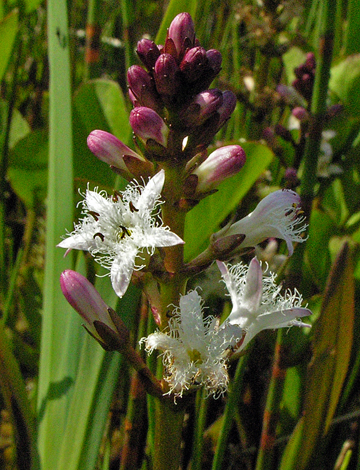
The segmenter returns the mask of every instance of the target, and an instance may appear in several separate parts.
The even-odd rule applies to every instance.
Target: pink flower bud
[[[179,75],[179,68],[173,56],[165,53],[160,55],[155,64],[154,75],[156,86],[158,93],[171,96],[175,94],[178,89],[180,84]]]
[[[129,68],[127,74],[127,79],[129,84],[130,90],[135,97],[137,102],[137,106],[145,106],[153,109],[157,111],[161,111],[162,107],[161,99],[156,90],[154,81],[150,75],[140,66],[134,65]],[[131,94],[129,98],[133,100]]]
[[[167,39],[165,47],[167,53],[168,46],[167,42],[171,41],[175,49],[177,56],[174,58],[181,59],[187,48],[190,48],[194,46],[195,36],[195,31],[194,24],[192,18],[190,14],[186,12],[177,15],[172,21],[168,30]]]
[[[309,118],[309,114],[305,108],[301,107],[295,107],[292,111],[292,115],[297,119],[302,122],[303,121],[307,121]]]
[[[145,143],[149,139],[153,140],[165,147],[166,147],[169,130],[162,118],[152,109],[145,107],[137,107],[131,111],[129,119],[130,124],[135,134]]]
[[[213,190],[224,180],[238,173],[244,165],[246,160],[246,156],[244,151],[239,145],[229,145],[218,149],[211,153],[203,163],[198,168],[194,170],[190,176],[195,175],[198,179],[198,183],[196,189],[196,194],[205,193]]]
[[[94,322],[101,322],[116,333],[117,330],[109,314],[109,308],[105,303],[93,285],[82,275],[72,270],[65,270],[60,277],[60,284],[63,294],[69,303],[80,315],[86,321],[85,327],[90,334],[103,346],[106,347],[106,345],[98,333],[94,325]]]
[[[184,125],[189,126],[198,126],[202,124],[214,114],[220,107],[223,103],[223,94],[220,90],[216,89],[212,89],[210,90],[206,90],[196,95],[194,99],[187,105],[180,115],[180,118]]]
[[[159,48],[157,46],[154,42],[148,39],[144,38],[138,42],[136,51],[140,59],[149,71],[151,71],[155,65],[155,63],[160,54]]]
[[[132,175],[129,172],[128,168],[124,161],[124,157],[126,157],[137,162],[146,162],[147,160],[129,148],[113,135],[105,131],[99,130],[94,130],[89,135],[87,139],[87,144],[91,152],[102,161],[115,168],[125,172],[127,172],[131,179]]]

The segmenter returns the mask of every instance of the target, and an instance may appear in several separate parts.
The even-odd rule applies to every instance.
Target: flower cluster
[[[201,385],[215,398],[225,392],[228,382],[227,361],[230,351],[242,351],[260,330],[269,329],[288,328],[292,326],[311,327],[296,318],[311,315],[311,310],[301,307],[302,297],[296,290],[292,293],[289,289],[281,295],[281,287],[276,284],[276,275],[270,272],[264,277],[259,261],[254,257],[248,267],[241,263],[229,267],[221,262],[217,262],[232,302],[232,311],[224,323],[220,325],[214,317],[208,316],[204,321],[202,309],[202,300],[197,291],[192,291],[180,298],[180,308],[176,310],[169,323],[168,331],[153,333],[141,340],[149,354],[155,349],[162,351],[164,365],[166,369],[166,379],[169,385],[169,393],[173,393],[175,397],[182,396],[185,391]]]
[[[176,309],[173,316],[169,321],[168,332],[156,332],[141,340],[145,345],[146,350],[150,353],[155,349],[163,351],[163,362],[166,369],[165,378],[169,385],[169,393],[173,393],[175,397],[182,396],[183,392],[191,388],[203,385],[209,394],[216,396],[220,395],[226,390],[229,378],[227,373],[226,356],[227,351],[238,343],[242,335],[242,329],[233,325],[219,326],[217,319],[210,315],[204,320],[203,314],[203,301],[195,289],[180,298],[180,307]]]
[[[112,169],[128,179],[148,176],[152,175],[157,164],[166,166],[168,162],[181,168],[183,174],[179,175],[184,184],[182,197],[178,197],[178,205],[184,209],[193,207],[194,203],[187,200],[197,201],[214,190],[225,179],[239,172],[245,163],[246,158],[243,149],[237,145],[227,146],[216,150],[208,156],[206,149],[219,129],[227,122],[236,105],[236,96],[230,91],[221,91],[215,88],[209,90],[209,85],[220,71],[222,58],[220,52],[214,49],[205,50],[196,38],[193,21],[189,13],[179,13],[171,23],[164,46],[159,46],[149,39],[143,39],[138,42],[137,53],[145,68],[138,65],[131,66],[128,71],[129,96],[134,108],[130,114],[129,121],[137,140],[139,152],[134,152],[114,136],[99,130],[93,131],[88,138],[88,147],[100,159],[108,163]]]
[[[134,106],[129,118],[137,147],[136,152],[107,132],[99,130],[92,131],[87,140],[89,148],[97,157],[130,182],[125,190],[109,195],[104,191],[86,189],[82,203],[82,218],[58,246],[68,251],[75,249],[88,251],[98,263],[108,270],[114,291],[120,298],[125,294],[135,270],[144,272],[137,275],[160,329],[141,340],[149,354],[155,349],[161,351],[165,368],[166,393],[176,398],[203,385],[208,393],[216,397],[226,392],[229,379],[227,368],[228,358],[232,352],[244,349],[254,336],[262,330],[294,326],[310,326],[296,319],[311,314],[308,309],[301,307],[302,298],[297,291],[282,294],[273,274],[263,276],[260,262],[255,257],[248,268],[242,264],[228,266],[223,264],[241,249],[256,246],[268,237],[285,240],[290,256],[293,252],[293,242],[304,242],[303,233],[306,227],[302,214],[300,197],[292,190],[279,190],[265,197],[247,217],[226,226],[211,236],[209,248],[185,265],[181,249],[186,213],[203,198],[215,191],[221,182],[239,172],[247,160],[244,151],[238,144],[218,148],[208,155],[207,148],[216,133],[228,120],[236,105],[236,96],[231,92],[208,87],[221,69],[221,53],[215,49],[205,50],[196,38],[193,21],[189,13],[180,13],[170,24],[164,46],[159,46],[149,39],[142,39],[137,46],[137,53],[145,68],[135,65],[128,69],[129,97]],[[132,347],[129,332],[114,311],[105,304],[93,286],[80,274],[68,270],[61,274],[60,284],[65,297],[86,322],[85,328],[104,348],[121,352],[142,376],[150,393],[162,396],[161,386]],[[204,316],[203,300],[197,290],[186,293],[186,279],[209,266],[215,259],[232,301],[232,312],[222,324],[212,315]],[[298,71],[299,90],[307,84],[306,70],[312,73],[315,66],[309,55],[306,67]],[[169,317],[168,307],[171,302],[179,305]]]

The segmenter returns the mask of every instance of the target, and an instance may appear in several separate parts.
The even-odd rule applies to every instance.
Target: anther
[[[119,227],[121,228],[122,232],[121,236],[119,237],[122,239],[124,239],[125,235],[131,236],[131,232],[124,226],[120,225]]]
[[[93,238],[95,239],[95,237],[99,237],[103,243],[105,237],[104,236],[102,233],[98,232],[94,234]]]
[[[114,190],[114,193],[112,197],[113,202],[117,202],[119,199],[122,200],[122,196],[120,192],[116,190]]]
[[[98,221],[98,220],[100,216],[100,214],[94,211],[88,211],[88,215],[89,214],[96,220],[94,221]]]
[[[132,202],[131,200],[129,203],[130,212],[131,210],[132,214],[133,212],[137,212],[140,210],[136,208]]]

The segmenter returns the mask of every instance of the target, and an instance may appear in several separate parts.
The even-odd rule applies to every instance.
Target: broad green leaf
[[[16,142],[9,156],[9,167],[25,170],[46,170],[48,165],[48,153],[49,149],[48,134],[46,130],[37,130],[30,132],[22,139]]]
[[[126,103],[120,87],[116,82],[104,79],[98,79],[82,84],[75,94],[74,107],[75,112],[74,119],[79,118],[85,127],[87,132],[89,133],[96,128],[110,132],[123,141],[127,142],[131,131],[129,120],[129,113],[127,112]]]
[[[7,67],[9,61],[18,29],[18,11],[19,10],[15,9],[0,22],[0,42],[1,46],[0,63],[0,82],[3,77]]]
[[[75,95],[73,123],[74,131],[74,147],[75,151],[74,166],[76,185],[84,187],[89,181],[93,185],[112,188],[115,180],[115,175],[105,163],[97,159],[89,150],[87,146],[87,138],[90,132],[96,129],[104,130],[113,134],[125,143],[129,141],[131,130],[128,119],[128,114],[124,97],[118,84],[111,80],[98,80],[90,81],[80,87]]]
[[[345,242],[331,270],[326,288],[320,316],[314,328],[313,349],[313,356],[309,366],[306,381],[305,397],[303,415],[296,427],[284,453],[280,469],[285,470],[293,469],[302,470],[309,467],[311,460],[316,456],[315,452],[319,445],[319,441],[327,432],[334,416],[348,368],[353,338],[354,307],[353,251],[347,242]]]
[[[14,108],[11,122],[9,140],[9,148],[12,149],[16,144],[18,142],[25,137],[30,133],[30,127],[26,120],[22,116],[20,112]],[[6,127],[8,110],[8,104],[4,101],[0,101],[0,141],[1,149],[3,144],[3,140],[5,136]]]
[[[306,53],[298,47],[292,47],[282,56],[284,63],[287,80],[288,85],[296,78],[293,70],[306,60]]]
[[[331,77],[329,83],[329,89],[335,93],[342,101],[348,112],[354,116],[359,116],[360,112],[360,53],[349,57],[344,60],[331,69]]]
[[[165,42],[167,30],[175,16],[183,12],[189,12],[194,19],[196,11],[197,4],[197,0],[170,0],[156,37],[155,44],[162,44]]]
[[[45,201],[47,188],[47,175],[48,177],[47,169],[43,170],[24,170],[20,168],[9,168],[7,175],[14,191],[17,195],[24,203],[29,208],[35,208],[40,203]]]
[[[331,260],[328,246],[330,238],[336,233],[336,227],[334,222],[329,215],[317,209],[314,209],[311,214],[308,237],[309,237],[306,244],[306,260],[312,274],[313,281],[318,287],[322,291],[325,285],[331,262]]]
[[[216,193],[203,199],[195,208],[190,211],[186,218],[185,233],[185,256],[188,261],[196,256],[200,250],[206,248],[210,235],[219,228],[220,223],[233,211],[269,164],[272,160],[273,154],[269,148],[263,145],[251,142],[246,142],[241,144],[246,153],[247,160],[244,166],[238,174],[222,183]],[[201,221],[201,227],[199,227],[199,221]]]
[[[82,341],[76,317],[62,294],[59,284],[60,272],[70,267],[71,258],[64,258],[64,251],[55,247],[66,230],[73,226],[73,183],[72,160],[71,89],[67,17],[66,3],[55,0],[49,0],[47,5],[49,61],[50,73],[50,113],[48,187],[46,239],[46,260],[44,282],[44,297],[38,392],[38,445],[42,468],[47,469],[56,469],[72,393],[77,371]],[[59,35],[63,40],[59,41]]]

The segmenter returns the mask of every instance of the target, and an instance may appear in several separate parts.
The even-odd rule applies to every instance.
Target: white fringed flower
[[[94,191],[87,190],[82,204],[84,217],[69,235],[70,236],[57,245],[68,250],[75,249],[88,251],[94,256],[96,261],[110,271],[112,285],[117,295],[122,298],[127,289],[134,269],[140,269],[145,266],[143,257],[141,265],[136,262],[137,257],[141,259],[141,255],[152,255],[156,247],[165,247],[184,243],[182,239],[168,228],[163,226],[159,216],[160,194],[164,184],[165,176],[164,170],[160,170],[144,187],[135,182],[130,183],[124,191],[109,197],[105,191],[98,192],[96,187]]]
[[[227,320],[231,325],[237,325],[246,332],[244,339],[238,351],[244,349],[254,336],[264,329],[275,329],[294,326],[305,327],[311,327],[295,318],[299,317],[311,316],[311,310],[301,307],[302,297],[296,289],[293,294],[290,290],[285,291],[284,296],[280,292],[282,287],[275,283],[276,275],[271,273],[263,277],[261,266],[257,258],[253,258],[248,267],[241,263],[234,265],[230,267],[219,261],[217,263],[232,301],[232,310]]]
[[[226,363],[226,350],[236,345],[242,336],[242,331],[238,326],[227,323],[219,326],[216,318],[209,316],[204,320],[203,316],[202,299],[195,289],[180,298],[180,307],[174,311],[174,315],[170,320],[167,332],[156,332],[141,340],[145,345],[146,350],[150,353],[155,349],[163,351],[163,362],[166,369],[166,374],[165,378],[170,387],[169,393],[173,393],[175,398],[182,396],[183,392],[193,387],[204,385],[208,393],[217,397],[226,391],[229,380]]]
[[[253,247],[268,238],[277,238],[285,240],[288,248],[289,256],[293,254],[293,247],[292,242],[303,242],[307,238],[302,238],[302,234],[305,230],[307,226],[304,222],[306,217],[300,215],[301,213],[300,207],[301,203],[300,197],[295,191],[283,189],[273,192],[260,201],[254,211],[247,216],[231,225],[229,228],[225,228],[213,236],[214,240],[218,240],[222,237],[226,237],[238,234],[242,234],[246,236],[240,247],[242,248]]]

